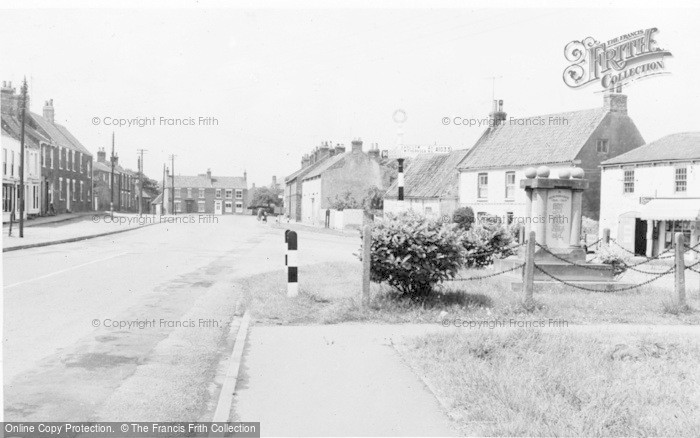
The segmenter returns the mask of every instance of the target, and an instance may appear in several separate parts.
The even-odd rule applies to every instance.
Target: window
[[[205,189],[201,188],[199,190],[199,198],[205,198]]]
[[[506,172],[505,177],[505,185],[506,183],[505,192],[505,199],[514,199],[515,187],[515,172],[510,172]]]
[[[74,172],[76,167],[75,164],[76,155],[74,151],[70,150],[69,154],[70,160],[70,166],[67,166]]]
[[[674,243],[674,237],[676,233],[682,233],[684,237],[684,242],[690,242],[691,234],[691,221],[666,221],[665,244],[665,249],[671,248]]]
[[[198,204],[198,212],[202,213],[205,212],[205,202],[203,201],[199,201]]]
[[[216,198],[221,198],[221,189],[216,189]]]
[[[41,145],[41,165],[42,167],[46,167],[46,149],[45,145]]]
[[[175,195],[175,198],[180,198],[181,196],[181,190],[180,188],[176,188],[174,191]]]
[[[53,169],[54,169],[54,148],[50,146],[48,146],[48,151],[50,158],[50,168]]]
[[[606,154],[609,152],[608,141],[607,139],[599,139],[596,144],[596,148],[597,152],[602,154]]]
[[[180,212],[182,211],[181,207],[181,203],[180,201],[176,201],[175,204],[176,212]]]
[[[187,188],[187,198],[192,198],[192,190],[191,188]]]
[[[80,201],[84,201],[84,193],[83,195],[84,187],[84,182],[82,181],[80,181],[80,192],[79,197]]]
[[[63,178],[61,177],[59,177],[59,200],[63,200],[64,199],[63,194]]]
[[[58,148],[58,167],[59,169],[63,169],[63,148],[59,147]]]
[[[74,178],[71,182],[71,188],[72,200],[74,201],[78,200],[76,198],[76,181]]]
[[[6,212],[11,212],[12,210],[12,206],[13,196],[12,192],[13,186],[9,185],[3,185],[3,211]]]
[[[478,173],[478,184],[477,197],[480,199],[486,199],[488,196],[488,173]]]
[[[88,174],[90,174],[91,170],[91,161],[87,161],[86,164],[86,169]]]
[[[238,189],[236,191],[236,199],[242,199],[243,195],[242,197],[242,190]]]
[[[623,193],[634,193],[634,185],[635,181],[634,180],[635,174],[634,170],[624,170],[624,172]]]
[[[3,151],[3,175],[7,175],[7,158],[8,154],[7,153],[7,149],[4,148]]]
[[[80,173],[83,173],[83,156],[81,151],[79,154],[78,162],[79,170]]]
[[[33,190],[32,188],[33,194],[33,207],[34,209],[38,209],[39,207],[39,193],[38,186],[33,186]]]
[[[226,197],[227,199],[231,199],[232,197],[232,189],[226,189]]]
[[[686,192],[687,188],[687,167],[677,167],[675,170],[675,192]]]

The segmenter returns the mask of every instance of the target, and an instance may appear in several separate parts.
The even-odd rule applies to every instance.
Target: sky
[[[363,9],[314,7],[274,9],[215,8],[205,3],[181,2],[179,8],[110,9],[9,9],[1,11],[0,80],[18,85],[25,75],[30,84],[31,110],[40,114],[45,100],[54,99],[56,121],[66,126],[94,155],[100,147],[110,148],[113,130],[120,163],[135,170],[138,149],[146,149],[144,160],[146,174],[160,181],[163,164],[174,154],[177,174],[194,175],[210,169],[214,175],[239,176],[246,170],[249,182],[267,186],[274,174],[280,179],[298,169],[302,155],[325,141],[349,145],[355,137],[389,150],[395,146],[397,127],[391,115],[399,108],[406,112],[404,143],[470,148],[484,128],[443,125],[443,117],[482,118],[490,112],[492,96],[502,100],[509,118],[600,107],[603,99],[598,84],[574,90],[563,83],[562,73],[569,64],[563,54],[567,43],[590,36],[603,41],[643,28],[658,27],[657,44],[674,55],[666,61],[667,74],[626,86],[629,113],[647,142],[671,133],[698,130],[700,92],[699,9],[578,9],[556,8],[498,9],[414,7],[407,9],[370,7]],[[161,119],[194,119],[197,124],[200,117],[216,117],[218,124],[210,126],[161,126]],[[109,119],[155,118],[155,126],[112,126]]]

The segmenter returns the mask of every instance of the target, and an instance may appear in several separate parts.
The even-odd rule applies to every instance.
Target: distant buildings
[[[683,233],[686,243],[697,245],[700,241],[700,132],[689,132],[669,135],[602,163],[602,190],[600,228],[609,228],[612,236],[623,246],[634,253],[651,257],[672,247],[674,233]]]
[[[119,158],[117,154],[108,161],[106,155],[104,148],[100,148],[97,153],[97,160],[94,165],[93,179],[94,189],[94,201],[96,210],[106,211],[110,209],[110,202],[112,202],[114,211],[138,212],[138,174],[128,169],[123,168],[119,163]],[[114,162],[114,176],[112,177],[112,159]],[[112,195],[112,178],[114,187]],[[149,212],[148,207],[142,211]]]
[[[345,151],[344,146],[338,145],[332,149],[327,142],[302,159],[302,168],[287,177],[285,181],[285,213],[290,219],[310,223],[324,223],[325,210],[333,208],[337,200],[351,199],[359,203],[367,196],[370,188],[375,187],[383,192],[390,184],[390,170],[380,164],[380,150],[373,144],[368,152],[363,152],[363,142],[359,139],[351,141],[351,151]]]
[[[393,183],[387,191],[384,197],[384,213],[397,213],[404,210],[412,210],[432,218],[452,217],[453,212],[457,208],[459,199],[459,172],[456,167],[468,154],[469,150],[458,150],[445,154],[441,153],[421,154],[412,159],[404,174],[404,198],[403,205],[399,204],[397,182]]]
[[[600,205],[600,163],[636,148],[645,142],[633,121],[627,114],[627,96],[616,93],[607,93],[604,97],[604,106],[600,108],[517,119],[507,119],[501,102],[494,101],[494,109],[490,116],[490,125],[459,166],[460,176],[459,190],[460,206],[470,206],[478,216],[492,215],[504,218],[525,216],[525,191],[519,188],[525,168],[547,165],[555,177],[561,169],[575,166],[583,168],[591,187],[584,192],[583,215],[598,220]]]
[[[246,214],[249,200],[246,173],[243,177],[225,176],[212,176],[211,171],[207,170],[206,174],[201,174],[194,176],[186,176],[178,175],[174,176],[174,194],[171,188],[172,176],[168,174],[165,178],[165,189],[163,199],[165,214],[172,214],[172,204],[174,203],[175,213],[206,213],[219,215]],[[161,200],[155,199],[154,203]]]

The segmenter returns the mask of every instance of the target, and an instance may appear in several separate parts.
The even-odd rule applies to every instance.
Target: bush
[[[432,292],[436,284],[455,277],[464,260],[465,248],[463,243],[464,235],[454,224],[447,224],[429,219],[412,212],[405,212],[397,216],[389,215],[386,220],[376,223],[372,230],[371,267],[371,280],[378,283],[385,282],[397,290],[403,295],[413,298],[424,297]]]
[[[626,266],[631,260],[630,255],[619,248],[614,247],[610,245],[601,245],[596,254],[596,257],[592,260],[597,263],[610,264],[613,268],[614,274],[618,276],[625,272],[627,268]]]
[[[469,207],[462,207],[455,210],[453,214],[453,222],[457,224],[461,229],[466,230],[470,229],[474,222],[475,218],[473,210]]]
[[[469,267],[484,267],[492,264],[496,257],[502,258],[515,254],[512,248],[514,241],[511,232],[505,227],[501,225],[487,225],[477,224],[465,233],[464,247],[467,251],[465,264]]]

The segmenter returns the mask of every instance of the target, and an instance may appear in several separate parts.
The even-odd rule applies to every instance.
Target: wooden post
[[[684,237],[682,233],[676,233],[674,241],[675,243],[675,286],[677,297],[679,307],[686,307],[685,280],[684,246]]]
[[[604,228],[603,233],[603,242],[605,245],[609,245],[610,239],[610,229],[608,228]]]
[[[526,229],[525,224],[524,226],[521,222],[518,226],[518,243],[521,244],[525,243],[526,239],[525,237]]]
[[[361,303],[364,308],[368,308],[370,304],[370,279],[371,257],[371,252],[372,238],[371,233],[372,227],[366,224],[363,228],[363,235],[362,258],[363,265],[362,278],[362,288]]]
[[[533,297],[534,283],[534,272],[535,268],[534,263],[534,256],[536,245],[536,234],[534,230],[529,233],[525,256],[525,269],[523,279],[523,283],[524,301],[527,302],[531,301]]]

